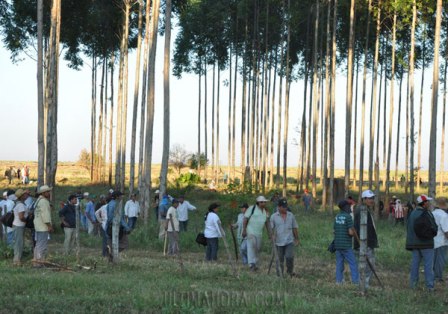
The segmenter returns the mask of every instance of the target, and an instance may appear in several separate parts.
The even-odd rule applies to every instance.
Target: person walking
[[[188,218],[188,211],[192,211],[196,210],[196,207],[191,204],[187,201],[183,195],[179,197],[179,204],[177,208],[177,211],[179,219],[180,228],[180,232],[186,232],[187,230],[189,216]]]
[[[305,211],[305,212],[309,212],[311,209],[311,207],[313,199],[311,194],[310,194],[308,189],[306,189],[305,188],[304,193],[302,196],[302,201],[304,205]]]
[[[168,242],[168,255],[177,255],[179,252],[179,222],[177,209],[179,205],[179,201],[177,199],[173,199],[171,207],[168,209],[166,219],[165,231],[167,232]],[[174,225],[174,230],[173,228]]]
[[[268,213],[266,209],[266,204],[268,200],[263,196],[261,195],[256,198],[256,204],[249,208],[245,213],[243,225],[242,237],[247,239],[248,263],[251,271],[258,271],[259,252],[261,248],[263,228],[266,227],[267,230],[269,230],[268,222]]]
[[[39,196],[35,204],[34,221],[33,219],[35,231],[36,245],[34,251],[34,266],[40,266],[40,262],[45,261],[48,251],[48,245],[49,233],[53,232],[53,227],[51,217],[51,209],[49,200],[51,196],[52,187],[50,187],[47,185],[42,185],[38,190]]]
[[[206,255],[205,257],[207,261],[217,261],[217,255],[219,247],[218,240],[222,237],[226,235],[222,233],[221,222],[217,213],[219,209],[220,205],[217,203],[212,203],[208,208],[208,212],[205,216],[205,224],[204,235],[207,241],[206,251]]]
[[[237,218],[237,222],[231,226],[233,229],[237,229],[237,240],[242,261],[243,265],[247,265],[248,264],[247,251],[247,240],[244,236],[244,239],[242,235],[244,216],[246,211],[248,207],[249,207],[247,203],[243,203],[240,207],[241,211]]]
[[[125,207],[125,218],[130,229],[132,230],[135,228],[137,219],[140,214],[140,207],[139,203],[136,199],[137,194],[136,193],[132,193],[130,199],[126,202]]]
[[[395,226],[399,223],[401,223],[403,226],[404,224],[404,207],[399,199],[397,199],[395,203]]]
[[[17,198],[16,204],[14,208],[14,219],[13,223],[14,237],[14,253],[13,264],[16,266],[20,266],[21,262],[24,244],[24,234],[26,218],[28,217],[29,210],[24,203],[24,201],[28,196],[29,192],[27,190],[19,189],[14,193]]]
[[[365,269],[365,280],[364,289],[368,289],[370,285],[370,281],[373,273],[372,268],[376,267],[375,266],[375,249],[378,248],[378,241],[375,223],[374,221],[373,214],[375,194],[370,190],[364,190],[361,195],[362,200],[360,204],[355,207],[354,220],[354,226],[357,234],[360,235],[360,216],[361,210],[367,210],[367,244],[366,257],[369,261],[368,265]],[[360,245],[359,241],[355,241],[354,246],[355,250],[359,251]]]
[[[437,233],[437,226],[434,217],[430,211],[431,206],[430,201],[433,199],[425,195],[420,195],[417,199],[417,205],[416,209],[412,211],[408,220],[407,228],[406,249],[412,252],[412,258],[410,276],[410,285],[413,290],[417,286],[419,278],[419,268],[421,260],[423,260],[426,286],[429,292],[434,291],[434,273],[433,269],[434,265],[434,237]]]
[[[61,220],[63,227],[65,237],[64,244],[64,254],[69,255],[74,247],[76,238],[76,206],[78,203],[77,195],[73,194],[68,197],[68,201],[65,205],[59,212],[59,216]]]
[[[436,199],[436,207],[432,213],[438,228],[437,234],[434,238],[434,271],[435,281],[440,282],[444,282],[443,276],[443,272],[446,264],[448,245],[448,214],[444,211],[448,207],[446,198],[442,197]]]
[[[286,266],[287,274],[293,277],[297,275],[294,272],[294,248],[299,245],[298,226],[296,219],[292,213],[288,209],[287,199],[278,199],[277,206],[278,210],[270,216],[270,222],[272,233],[278,254],[279,261],[282,275],[284,272],[284,263],[286,258]],[[277,275],[281,275],[278,272]]]
[[[343,200],[338,203],[338,207],[340,208],[340,212],[336,215],[333,226],[334,234],[334,241],[336,252],[336,283],[341,285],[344,281],[344,263],[347,262],[349,266],[351,274],[351,280],[353,284],[359,284],[359,274],[355,256],[352,247],[352,238],[357,235],[355,230],[351,213],[352,209],[350,200]]]

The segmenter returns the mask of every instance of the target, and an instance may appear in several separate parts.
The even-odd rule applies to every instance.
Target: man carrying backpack
[[[417,199],[417,205],[416,209],[412,211],[408,219],[407,228],[406,249],[412,251],[412,258],[410,278],[410,284],[411,288],[415,288],[417,285],[419,277],[419,268],[420,262],[423,258],[424,266],[424,270],[426,286],[429,292],[434,291],[434,274],[433,270],[434,252],[434,237],[437,233],[437,226],[433,216],[430,210],[432,198],[425,195],[420,195]]]

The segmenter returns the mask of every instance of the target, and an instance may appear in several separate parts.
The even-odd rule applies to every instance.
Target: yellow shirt
[[[48,226],[45,224],[50,223],[51,225],[51,210],[49,201],[44,197],[43,196],[39,196],[36,207],[34,213],[34,225],[35,231],[40,232],[44,232],[48,231]]]

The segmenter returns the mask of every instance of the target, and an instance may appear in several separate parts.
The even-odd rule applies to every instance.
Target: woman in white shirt
[[[28,196],[29,192],[22,189],[18,189],[15,193],[16,198],[17,196],[17,201],[13,209],[14,213],[13,229],[14,231],[14,256],[13,261],[14,265],[20,265],[23,252],[24,242],[24,234],[26,219],[29,213],[29,209],[25,206],[24,201]]]
[[[207,261],[217,260],[218,242],[218,238],[225,236],[226,235],[222,233],[221,222],[216,212],[218,211],[220,205],[217,203],[213,203],[208,207],[208,212],[205,217],[205,225],[204,236],[207,238],[206,256]]]

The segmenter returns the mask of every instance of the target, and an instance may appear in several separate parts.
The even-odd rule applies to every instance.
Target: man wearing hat
[[[263,196],[258,196],[256,199],[256,204],[251,207],[246,211],[243,224],[242,238],[247,237],[247,241],[248,261],[251,271],[255,271],[258,270],[258,255],[261,247],[262,241],[262,233],[264,227],[269,228],[268,223],[268,213],[266,209],[266,203],[268,200]]]
[[[67,256],[74,247],[75,243],[76,217],[76,210],[75,206],[77,205],[78,200],[76,195],[73,194],[68,197],[68,201],[65,205],[59,212],[59,216],[61,220],[63,226],[65,236],[64,245],[64,252]]]
[[[240,207],[241,211],[237,218],[237,222],[234,224],[232,224],[232,228],[237,230],[237,238],[238,244],[240,249],[239,249],[243,265],[244,265],[248,264],[247,253],[247,243],[246,238],[243,238],[242,233],[243,227],[244,215],[248,207],[249,207],[247,203],[243,203]]]
[[[179,252],[179,225],[178,214],[177,209],[179,205],[179,201],[177,199],[173,199],[172,204],[169,208],[167,212],[166,217],[165,232],[167,232],[167,236],[169,241],[168,250],[168,255],[177,255]]]
[[[286,259],[287,274],[291,276],[295,276],[294,271],[294,246],[299,245],[298,230],[298,225],[295,217],[288,209],[287,199],[279,199],[277,204],[278,210],[270,216],[270,221],[271,229],[273,230],[273,234],[277,250],[282,274],[283,274],[284,264],[284,260]]]
[[[51,209],[49,200],[51,195],[52,188],[46,185],[42,185],[38,190],[39,196],[35,204],[34,219],[35,234],[36,240],[36,245],[34,251],[34,261],[38,262],[46,259],[48,248],[48,241],[49,233],[53,232],[53,228],[51,218]]]
[[[436,281],[443,282],[443,271],[445,267],[446,263],[447,254],[448,246],[448,214],[444,211],[447,207],[447,201],[445,197],[440,197],[436,199],[436,207],[432,213],[435,219],[438,229],[437,235],[434,238],[434,273]]]
[[[411,288],[415,288],[417,285],[419,277],[419,268],[420,262],[423,258],[425,280],[428,291],[434,291],[434,273],[433,269],[434,265],[434,235],[422,235],[421,232],[425,227],[420,222],[426,222],[425,224],[435,231],[438,227],[430,210],[431,206],[430,201],[433,199],[425,195],[420,195],[417,199],[417,205],[416,209],[412,211],[408,219],[406,243],[406,249],[412,251],[412,258],[410,278],[410,284]]]
[[[360,218],[361,210],[367,210],[367,243],[366,258],[370,261],[369,265],[365,269],[365,284],[364,289],[368,289],[373,272],[372,270],[375,266],[375,248],[378,248],[378,241],[374,219],[372,213],[374,209],[374,204],[375,194],[370,190],[363,191],[361,196],[362,200],[361,204],[360,204],[355,207],[354,218],[354,226],[357,234],[360,234]],[[355,250],[359,250],[361,244],[355,240],[354,245]]]
[[[14,235],[14,256],[13,261],[14,265],[20,265],[23,251],[24,243],[24,236],[25,224],[29,211],[25,204],[24,205],[24,200],[27,198],[29,193],[28,190],[19,189],[14,193],[17,198],[16,204],[14,208],[14,219],[13,223]]]
[[[354,253],[352,247],[352,237],[356,235],[356,234],[351,213],[351,202],[348,200],[341,200],[338,205],[340,212],[336,215],[333,228],[334,230],[334,241],[336,252],[336,284],[342,284],[344,280],[344,262],[346,261],[350,268],[352,284],[359,284],[359,273]]]
[[[140,213],[140,207],[139,203],[136,199],[136,193],[132,193],[130,199],[126,202],[125,207],[125,219],[127,219],[128,227],[132,230],[135,228],[137,219]]]

